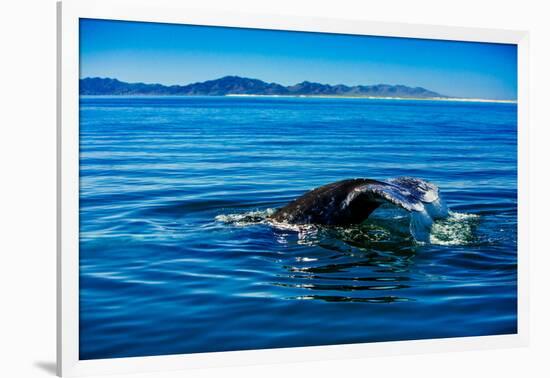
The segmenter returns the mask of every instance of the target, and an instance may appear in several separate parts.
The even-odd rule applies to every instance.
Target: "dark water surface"
[[[516,104],[506,104],[385,100],[284,98],[82,97],[81,102],[81,126],[80,359],[87,359],[383,341],[517,333],[517,309],[517,149]],[[362,226],[343,228],[275,227],[264,220],[267,214],[310,189],[340,179],[358,177],[381,179],[405,175],[419,177],[437,184],[452,213],[449,218],[435,223],[428,244],[417,243],[409,232],[408,213],[383,206]]]

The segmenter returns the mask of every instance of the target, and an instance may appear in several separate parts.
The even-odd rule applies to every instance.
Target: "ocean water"
[[[420,339],[510,334],[517,333],[517,109],[515,104],[391,100],[229,97],[82,97],[80,116],[80,359],[90,359]],[[439,185],[441,196],[450,209],[450,217],[434,222],[428,244],[415,241],[409,230],[409,213],[384,205],[363,224],[351,227],[282,227],[271,224],[265,217],[309,189],[338,180],[358,177],[384,179],[400,176],[415,176]]]

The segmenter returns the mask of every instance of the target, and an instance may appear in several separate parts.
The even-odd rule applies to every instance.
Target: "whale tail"
[[[430,233],[434,220],[447,217],[449,213],[446,205],[439,195],[439,189],[436,185],[418,178],[410,177],[399,177],[397,178],[388,180],[379,184],[375,183],[369,183],[358,187],[348,195],[349,197],[346,201],[350,206],[353,201],[353,198],[357,196],[366,196],[372,201],[378,203],[387,202],[404,209],[410,213],[410,232],[417,241],[429,242]]]
[[[384,203],[388,203],[408,211],[411,215],[410,231],[416,240],[428,242],[430,232],[434,219],[445,218],[448,214],[447,207],[439,195],[439,189],[436,185],[414,177],[399,177],[385,181],[366,179],[357,179],[345,180],[323,186],[315,189],[298,198],[276,212],[270,218],[277,222],[284,222],[294,224],[310,224],[333,225],[359,224],[366,220],[371,213]]]

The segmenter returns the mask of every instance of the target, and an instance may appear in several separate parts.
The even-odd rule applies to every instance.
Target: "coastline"
[[[494,103],[502,103],[517,104],[517,100],[501,100],[489,99],[467,98],[436,97],[424,98],[402,97],[391,97],[369,96],[347,96],[325,95],[263,95],[241,94],[227,94],[222,97],[256,97],[279,98],[316,98],[339,99],[357,99],[380,100],[398,100],[405,101],[409,100],[420,101],[437,101],[460,102],[471,102]]]
[[[408,101],[435,101],[458,102],[487,103],[517,104],[517,100],[501,100],[485,99],[463,98],[445,98],[439,97],[423,98],[401,97],[387,97],[365,96],[351,96],[317,95],[263,95],[241,94],[213,95],[178,95],[156,94],[79,94],[79,98],[100,97],[137,97],[186,97],[190,98],[205,97],[244,97],[275,98],[302,98],[325,99],[341,99],[374,100],[385,100]]]

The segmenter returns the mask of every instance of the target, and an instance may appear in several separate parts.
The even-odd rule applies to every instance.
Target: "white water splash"
[[[267,223],[267,218],[276,212],[276,209],[269,208],[265,210],[260,210],[250,211],[242,213],[226,214],[221,214],[216,216],[215,219],[216,221],[234,225],[237,226],[245,226],[255,224]]]
[[[454,212],[449,212],[449,216],[443,219],[436,221],[432,226],[429,240],[431,244],[442,245],[463,245],[471,243],[475,239],[474,230],[479,218],[479,215]]]

